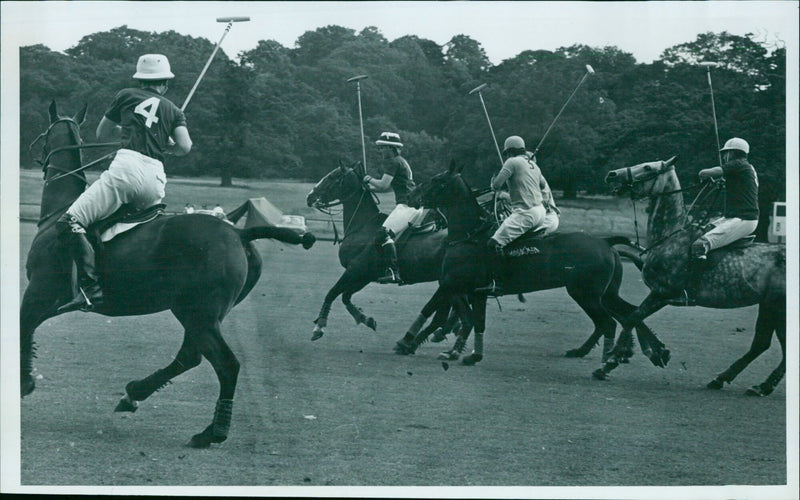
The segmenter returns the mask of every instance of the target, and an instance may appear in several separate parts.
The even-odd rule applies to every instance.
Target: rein
[[[481,195],[489,192],[489,190],[481,190],[474,192],[472,190],[460,174],[457,174],[457,178],[466,186],[466,191],[469,195],[470,199],[476,203],[478,210],[484,214],[480,219],[480,224],[470,231],[469,231],[465,237],[457,240],[449,240],[447,243],[448,246],[454,246],[466,243],[477,244],[477,237],[489,229],[493,228],[493,222],[491,219],[491,214],[477,202],[477,197]]]
[[[375,193],[362,187],[358,202],[349,221],[345,222],[343,219],[344,227],[344,235],[340,240],[334,217],[334,211],[329,209],[338,205],[343,205],[345,201],[348,201],[357,195],[357,193],[352,193],[347,196],[331,202],[315,204],[314,208],[330,217],[334,232],[334,240],[332,244],[343,243],[350,231],[358,229],[380,215],[380,211],[357,228],[351,227],[356,214],[358,211],[367,194],[371,195],[374,203],[380,206],[380,200]],[[338,184],[343,185],[344,175]],[[345,211],[342,209],[341,214]]]
[[[718,183],[713,181],[704,183],[695,183],[684,188],[677,189],[658,193],[654,193],[655,183],[651,186],[650,193],[637,198],[631,190],[631,197],[634,213],[634,223],[636,238],[636,244],[641,248],[639,238],[638,221],[636,207],[636,200],[639,199],[668,196],[686,191],[699,185],[702,185],[700,190],[686,211],[682,227],[661,238],[639,253],[640,257],[657,247],[677,234],[688,229],[704,225],[711,218],[708,215],[701,221],[688,222],[688,218],[692,210],[700,199],[706,189],[711,186],[716,196],[709,205],[713,205],[716,201],[719,194]],[[628,182],[628,187],[632,187],[634,183],[650,180],[662,174],[667,171],[662,169],[655,173],[642,179],[632,180]],[[632,178],[631,169],[629,166],[627,169],[628,179]],[[709,196],[711,192],[705,194],[704,198]]]

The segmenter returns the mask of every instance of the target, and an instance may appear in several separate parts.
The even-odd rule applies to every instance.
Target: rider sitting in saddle
[[[503,247],[532,229],[541,227],[546,217],[546,210],[543,204],[543,189],[546,184],[539,168],[531,156],[526,153],[524,140],[518,136],[510,136],[505,140],[503,155],[507,157],[499,173],[491,179],[491,188],[497,192],[508,181],[511,208],[512,212],[501,224],[487,243],[490,255],[489,265],[492,281],[488,286],[479,288],[475,291],[497,296],[504,294],[500,277],[503,255]]]
[[[551,188],[550,187],[543,175],[542,176],[542,203],[545,208],[546,212],[545,218],[540,226],[543,230],[543,236],[549,235],[553,233],[558,229],[560,222],[560,209],[556,206]],[[528,159],[536,163],[536,159],[532,152],[526,151],[526,155]]]
[[[366,175],[363,180],[367,187],[373,192],[394,192],[396,205],[378,231],[375,242],[380,247],[386,274],[378,279],[378,283],[402,283],[399,270],[395,241],[408,227],[411,222],[418,220],[422,213],[422,209],[418,209],[408,206],[408,196],[415,186],[411,169],[408,163],[400,154],[403,145],[400,141],[399,133],[383,132],[380,137],[375,143],[381,151],[384,160],[381,178],[376,178]]]
[[[721,151],[723,155],[723,165],[701,170],[698,177],[702,180],[724,177],[726,186],[725,193],[725,211],[723,216],[712,222],[713,228],[692,243],[691,252],[694,259],[704,260],[709,251],[722,247],[751,234],[756,230],[759,218],[758,195],[758,179],[755,169],[747,160],[750,145],[744,140],[736,137],[727,141]]]
[[[168,88],[168,81],[174,77],[167,57],[160,54],[147,54],[139,57],[133,79],[140,83],[140,88],[125,88],[118,93],[98,125],[96,133],[98,139],[121,138],[121,145],[109,167],[93,184],[86,189],[56,222],[59,239],[66,247],[72,260],[76,263],[80,292],[74,299],[59,308],[58,313],[80,309],[88,311],[102,303],[103,297],[96,270],[94,250],[86,236],[86,229],[92,224],[110,216],[124,204],[130,204],[140,210],[162,202],[165,195],[166,178],[162,162],[165,154],[186,155],[192,146],[184,114],[177,106],[163,96]]]

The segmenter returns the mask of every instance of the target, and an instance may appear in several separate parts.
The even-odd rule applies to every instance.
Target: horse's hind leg
[[[782,351],[782,359],[779,365],[762,384],[750,388],[747,392],[747,395],[766,396],[772,393],[778,384],[783,378],[785,374],[786,362],[786,318],[784,309],[782,317],[774,317],[776,323],[775,328],[776,335],[779,341]]]
[[[573,282],[567,284],[567,292],[591,319],[595,328],[591,335],[579,348],[568,350],[565,357],[585,357],[599,341],[600,337],[604,337],[604,342],[602,360],[606,361],[610,355],[613,345],[616,328],[616,323],[602,303],[601,297],[602,293],[597,287],[588,286],[584,283]]]
[[[776,327],[775,311],[771,311],[768,307],[762,304],[759,308],[759,314],[756,322],[754,338],[748,351],[728,368],[707,385],[708,388],[717,389],[721,389],[725,383],[729,383],[755,359],[770,347],[771,343],[772,334]],[[768,379],[777,378],[775,384],[781,380],[785,371],[785,349],[782,362],[779,366]],[[785,345],[785,324],[784,322],[783,331],[784,341],[781,343],[783,349]],[[755,386],[754,394],[760,392],[758,388],[760,386]],[[772,385],[767,394],[775,388]]]
[[[196,339],[188,331],[185,331],[182,345],[174,360],[167,367],[158,370],[144,379],[129,382],[126,386],[126,394],[120,401],[115,409],[116,412],[127,411],[134,412],[138,407],[138,402],[142,401],[167,384],[171,380],[180,374],[199,365],[202,359],[201,353],[196,343]]]

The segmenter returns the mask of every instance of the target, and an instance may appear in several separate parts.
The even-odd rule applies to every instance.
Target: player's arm
[[[111,120],[105,116],[103,116],[96,130],[96,136],[97,140],[102,141],[119,139],[121,135],[121,126]]]

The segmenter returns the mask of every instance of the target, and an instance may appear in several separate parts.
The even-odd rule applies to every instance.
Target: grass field
[[[762,381],[781,359],[777,343],[722,391],[707,390],[705,384],[747,350],[753,335],[756,307],[725,310],[664,308],[647,321],[673,353],[667,369],[654,368],[639,352],[604,383],[590,379],[601,359],[597,348],[584,359],[565,359],[563,353],[585,341],[592,323],[562,289],[536,292],[523,305],[510,296],[488,306],[486,358],[474,368],[438,362],[435,355],[453,343],[423,345],[415,356],[396,356],[391,350],[436,286],[432,283],[404,287],[369,285],[353,301],[378,320],[378,332],[354,324],[339,300],[334,303],[325,337],[311,343],[311,329],[324,295],[342,271],[331,242],[319,242],[310,252],[265,240],[256,244],[265,262],[260,282],[223,322],[223,333],[242,364],[229,440],[208,450],[188,450],[181,445],[210,422],[219,385],[206,361],[142,403],[136,414],[112,413],[126,383],[169,363],[181,343],[180,325],[168,312],[135,318],[112,318],[76,312],[50,319],[38,329],[37,390],[22,401],[21,482],[25,485],[114,486],[117,493],[146,494],[151,486],[252,486],[251,494],[275,493],[274,486],[296,486],[291,494],[314,495],[320,492],[303,486],[329,486],[337,497],[355,494],[345,486],[518,486],[526,489],[505,491],[511,496],[533,496],[531,486],[592,486],[579,496],[713,498],[750,497],[742,485],[786,485],[786,382],[767,398],[745,397],[745,388]],[[228,211],[249,197],[265,196],[286,213],[310,214],[303,201],[310,185],[277,182],[251,183],[248,187],[218,188],[215,180],[174,180],[168,185],[170,206],[220,202]],[[636,268],[626,263],[621,296],[637,304],[647,291]],[[26,288],[24,263],[36,226],[24,221],[20,227],[20,292]],[[38,203],[39,174],[21,178],[21,203]],[[459,497],[480,495],[481,490],[447,490]],[[609,490],[596,487],[651,486],[649,490]],[[785,489],[774,489],[772,498],[784,498]],[[538,490],[538,496],[552,497],[554,490]],[[180,490],[203,496],[208,489]]]

